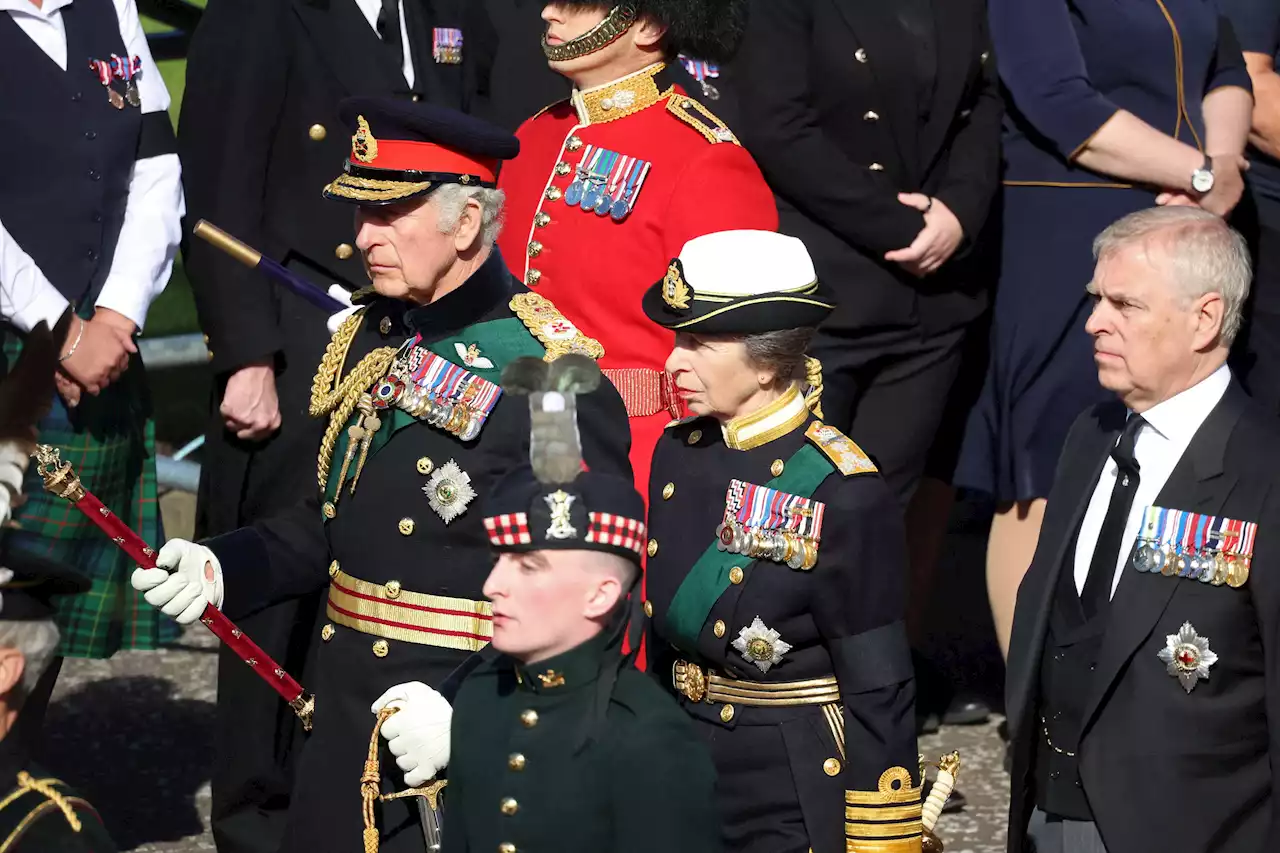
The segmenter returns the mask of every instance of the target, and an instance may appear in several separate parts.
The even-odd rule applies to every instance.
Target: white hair
[[[1095,259],[1101,260],[1135,244],[1158,240],[1175,278],[1188,302],[1208,293],[1218,293],[1223,300],[1224,310],[1220,338],[1223,345],[1230,347],[1241,327],[1244,306],[1249,294],[1252,272],[1250,253],[1242,235],[1218,216],[1198,208],[1185,206],[1164,206],[1139,211],[1128,215],[1112,224],[1095,239],[1093,249]]]
[[[501,190],[478,187],[468,187],[457,184],[444,184],[429,195],[438,212],[438,227],[441,233],[450,233],[456,229],[469,200],[475,199],[480,206],[482,219],[481,235],[482,245],[488,247],[495,243],[501,230],[505,193]]]
[[[7,700],[11,710],[19,709],[52,659],[58,646],[60,635],[57,627],[51,619],[28,621],[0,621],[0,648],[12,648],[22,653],[25,661],[21,682],[14,687]]]

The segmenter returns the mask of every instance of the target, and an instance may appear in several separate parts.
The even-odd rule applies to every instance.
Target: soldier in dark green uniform
[[[479,504],[499,476],[528,458],[529,412],[524,400],[508,398],[501,384],[503,367],[520,356],[551,361],[571,351],[598,358],[603,349],[563,317],[548,300],[516,283],[492,245],[501,224],[502,193],[495,189],[498,167],[519,150],[515,137],[485,122],[430,104],[367,98],[348,100],[340,109],[354,136],[344,172],[325,188],[326,197],[355,205],[356,239],[373,287],[333,336],[313,383],[311,415],[328,421],[318,460],[316,496],[293,510],[199,544],[171,540],[157,554],[161,569],[137,571],[133,580],[149,602],[182,621],[195,621],[207,600],[235,619],[267,604],[328,587],[327,617],[316,637],[314,728],[301,756],[282,853],[359,850],[364,836],[361,780],[373,726],[369,706],[390,687],[416,678],[435,686],[492,637],[492,614],[481,588],[492,565]],[[608,383],[578,400],[586,460],[593,469],[630,477],[628,430],[623,402]],[[427,846],[415,803],[395,798],[376,807],[381,853],[423,853]],[[391,793],[400,780],[384,778],[381,793]]]
[[[715,853],[721,848],[713,798],[714,774],[707,752],[676,703],[621,654],[628,595],[638,577],[645,540],[644,503],[629,479],[584,471],[576,448],[553,463],[545,458],[573,445],[575,430],[540,431],[565,410],[563,395],[548,391],[530,396],[535,426],[531,463],[504,476],[485,502],[485,526],[498,558],[483,591],[493,604],[495,657],[476,668],[462,683],[453,707],[443,836],[445,853]],[[389,744],[404,769],[439,764],[439,753],[426,738],[407,732]],[[410,729],[428,734],[440,702],[432,696],[424,715],[407,703],[400,713],[424,718]]]
[[[59,635],[49,597],[82,592],[88,588],[88,580],[55,563],[27,555],[12,557],[6,550],[0,552],[0,641],[0,850],[4,853],[114,853],[117,848],[108,835],[96,810],[72,789],[30,762],[22,739],[14,733],[26,697],[56,650]]]
[[[670,424],[657,445],[651,467],[646,611],[652,616],[651,671],[676,694],[712,753],[726,850],[738,853],[904,853],[921,851],[921,804],[914,724],[914,678],[903,624],[906,544],[899,505],[870,460],[853,441],[820,420],[821,367],[804,355],[814,330],[832,309],[801,241],[774,233],[731,231],[692,239],[644,299],[647,316],[676,333],[675,347],[665,365],[694,417]]]

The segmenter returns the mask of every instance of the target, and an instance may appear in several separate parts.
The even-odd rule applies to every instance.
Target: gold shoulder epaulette
[[[690,96],[673,93],[667,101],[667,111],[696,130],[712,144],[729,143],[740,145],[741,143],[723,121],[698,101]]]
[[[863,450],[854,442],[837,429],[815,420],[806,431],[805,435],[819,451],[823,453],[843,476],[847,477],[860,474],[875,473],[878,469]]]
[[[66,784],[55,778],[36,779],[24,770],[17,774],[17,787],[0,801],[0,810],[4,809],[30,791],[44,798],[42,803],[29,811],[11,837],[18,835],[33,820],[44,813],[55,809],[60,810],[73,831],[77,833],[81,831],[82,825],[74,810],[74,804],[88,804],[79,798],[66,795],[55,788]]]
[[[513,297],[508,306],[542,344],[546,350],[544,361],[551,362],[566,354],[577,353],[598,360],[604,356],[605,350],[598,340],[585,335],[546,298],[536,293],[521,293]]]

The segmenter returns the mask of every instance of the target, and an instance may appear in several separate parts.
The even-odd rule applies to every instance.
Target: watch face
[[[1202,194],[1210,192],[1214,185],[1214,174],[1210,171],[1201,169],[1193,172],[1191,181],[1193,189],[1197,192]]]

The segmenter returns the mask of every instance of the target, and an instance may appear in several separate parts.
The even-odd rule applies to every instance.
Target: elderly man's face
[[[1209,293],[1193,299],[1186,296],[1175,279],[1165,254],[1167,250],[1158,240],[1149,240],[1120,249],[1099,261],[1089,290],[1096,302],[1085,328],[1094,339],[1095,361],[1101,386],[1117,394],[1130,408],[1140,412],[1190,387],[1207,351],[1216,347],[1222,316],[1222,300],[1218,293]]]
[[[445,274],[459,260],[458,232],[442,233],[439,228],[438,207],[426,197],[383,207],[359,207],[356,214],[357,246],[361,252],[367,273],[375,290],[383,296],[424,304],[431,302],[437,285]]]

